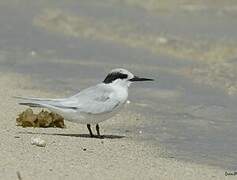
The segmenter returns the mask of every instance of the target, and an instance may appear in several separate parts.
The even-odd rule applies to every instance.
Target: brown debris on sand
[[[28,127],[43,127],[45,128],[50,127],[54,127],[65,128],[64,119],[63,117],[55,113],[43,110],[39,113],[38,114],[34,114],[32,109],[30,108],[27,109],[21,113],[20,113],[16,119],[16,124],[17,126]]]

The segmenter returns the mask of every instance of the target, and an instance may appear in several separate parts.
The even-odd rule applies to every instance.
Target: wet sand
[[[123,134],[113,134],[109,126],[116,126],[117,121],[122,121],[126,127],[126,122],[131,120],[125,117],[120,115],[102,124],[102,133],[106,135],[104,139],[88,138],[86,127],[78,124],[74,124],[66,121],[67,129],[47,128],[49,129],[37,128],[28,128],[16,127],[15,123],[15,119],[18,113],[25,108],[17,105],[16,100],[11,97],[18,95],[32,96],[55,97],[60,96],[47,91],[34,88],[29,77],[11,73],[0,73],[1,108],[0,115],[1,119],[0,124],[1,147],[0,162],[1,170],[0,168],[1,179],[9,180],[17,178],[17,172],[19,172],[23,180],[38,179],[112,179],[226,179],[230,179],[230,176],[225,176],[225,170],[211,166],[194,164],[193,163],[178,161],[169,156],[161,146],[153,146],[141,141],[136,141],[134,137]],[[38,147],[30,144],[31,137],[40,137],[46,141],[46,147]]]

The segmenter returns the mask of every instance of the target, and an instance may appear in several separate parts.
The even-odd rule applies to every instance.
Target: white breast
[[[65,119],[78,123],[85,124],[97,124],[110,118],[114,116],[122,108],[126,101],[128,96],[128,93],[127,88],[122,87],[118,86],[118,87],[113,86],[113,93],[111,93],[109,98],[114,101],[119,103],[118,104],[118,105],[115,106],[117,107],[111,106],[111,110],[107,112],[97,113],[99,114],[86,113],[79,110],[77,112],[77,110],[70,114],[66,114],[64,115]],[[103,105],[104,104],[100,105],[103,106]],[[102,107],[101,107],[102,109],[104,108]]]

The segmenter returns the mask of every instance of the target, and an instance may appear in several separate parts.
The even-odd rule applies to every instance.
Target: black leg
[[[96,128],[97,134],[99,138],[103,138],[104,137],[100,135],[100,131],[99,124],[96,124]]]
[[[96,126],[97,135],[100,136],[99,125],[97,123]]]
[[[87,124],[87,127],[89,131],[91,137],[95,137],[94,136],[92,132],[90,124]]]

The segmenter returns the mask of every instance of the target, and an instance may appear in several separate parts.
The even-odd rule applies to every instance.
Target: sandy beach
[[[12,97],[18,95],[41,96],[45,97],[52,96],[60,96],[44,90],[35,89],[29,77],[22,76],[18,74],[8,73],[1,73],[0,79],[1,109],[0,113],[1,119],[0,123],[1,133],[0,145],[1,149],[0,160],[0,179],[8,180],[17,179],[17,171],[23,180],[38,180],[42,179],[46,180],[61,179],[161,179],[165,180],[172,179],[231,179],[235,176],[225,176],[225,170],[210,166],[179,161],[167,156],[163,148],[158,146],[149,146],[145,143],[136,141],[131,137],[124,136],[123,134],[111,134],[110,129],[106,128],[113,124],[115,126],[120,117],[122,122],[126,123],[129,119],[119,116],[102,124],[103,134],[106,135],[104,139],[88,138],[87,133],[87,129],[83,125],[75,124],[66,121],[67,129],[49,128],[24,128],[15,126],[15,120],[18,113],[26,108],[18,105]],[[37,147],[30,144],[31,137],[40,137],[46,141],[46,147]]]

